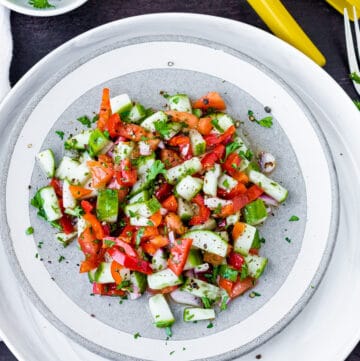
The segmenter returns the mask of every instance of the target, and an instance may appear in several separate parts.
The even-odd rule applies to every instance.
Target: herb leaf
[[[34,233],[34,228],[30,226],[30,227],[27,228],[25,232],[26,235],[30,235]]]
[[[360,78],[359,74],[355,73],[357,72],[351,72],[353,73],[349,74],[350,79],[354,81],[355,82],[360,84]]]
[[[356,107],[360,110],[360,101],[357,100],[353,100],[354,103]]]
[[[49,3],[48,0],[29,0],[28,3],[35,8],[43,9],[48,8],[54,8],[55,6]]]
[[[82,124],[88,127],[89,129],[91,126],[92,122],[89,118],[89,117],[85,115],[86,116],[82,116],[78,118],[77,117],[77,121],[78,121]]]
[[[114,241],[108,239],[104,239],[104,243],[107,247],[111,248],[112,247],[116,244]]]
[[[160,120],[156,122],[155,121],[154,126],[155,128],[158,133],[163,137],[168,137],[170,134],[170,127],[166,120]]]
[[[269,117],[266,117],[257,121],[258,124],[263,127],[270,128],[272,127],[273,123],[272,118],[273,120],[272,116],[267,116]]]
[[[294,215],[293,215],[289,218],[289,222],[299,221],[300,219],[298,216]]]
[[[145,229],[146,228],[142,227],[137,231],[135,242],[136,246],[139,246],[141,241],[141,239],[144,233]]]
[[[156,160],[148,171],[146,177],[146,181],[148,181],[148,182],[153,180],[160,174],[164,174],[166,173],[165,166],[160,160]]]
[[[141,337],[140,333],[138,332],[137,331],[134,335],[134,339],[136,339],[140,337]]]
[[[238,143],[236,142],[232,142],[226,145],[226,149],[225,158],[227,158],[229,154],[233,153],[234,152],[242,146]]]
[[[62,131],[57,130],[57,131],[54,132],[60,137],[61,140],[65,139],[64,138],[64,134],[66,134]]]

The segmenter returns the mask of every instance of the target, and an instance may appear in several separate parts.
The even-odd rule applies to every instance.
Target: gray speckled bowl
[[[124,22],[118,22],[72,42],[47,59],[42,76],[29,80],[29,86],[38,89],[21,111],[15,112],[13,119],[16,123],[8,144],[10,157],[6,160],[2,175],[2,238],[19,279],[30,297],[48,319],[67,334],[93,351],[113,359],[127,357],[161,360],[173,350],[172,359],[226,359],[245,353],[281,330],[306,304],[326,269],[336,235],[337,219],[337,188],[336,177],[326,144],[311,114],[285,83],[255,61],[222,45],[184,36],[162,35],[138,38],[130,34],[126,40],[122,35]],[[185,92],[194,98],[212,89],[223,93],[230,115],[245,122],[240,128],[255,151],[268,150],[276,156],[278,166],[272,177],[289,189],[290,197],[259,230],[266,240],[261,253],[269,257],[270,263],[256,289],[262,296],[251,299],[246,295],[235,300],[226,312],[219,313],[213,327],[209,329],[206,323],[188,324],[177,322],[173,328],[174,337],[166,344],[164,331],[152,327],[146,297],[135,301],[125,301],[120,305],[117,299],[90,296],[91,286],[86,276],[78,274],[78,264],[82,257],[75,243],[64,249],[53,240],[55,231],[36,217],[36,211],[28,206],[29,199],[38,187],[46,184],[46,180],[34,161],[35,154],[41,149],[51,147],[59,160],[63,152],[62,143],[54,132],[61,129],[67,134],[76,132],[82,126],[74,119],[98,110],[101,90],[104,85],[110,87],[113,95],[125,92],[145,105],[161,108],[165,100],[158,94],[162,89],[170,93]],[[246,121],[249,108],[259,117],[265,116],[264,105],[271,106],[275,125],[269,130]],[[23,234],[30,222],[35,229],[33,240]],[[181,319],[182,307],[170,304],[177,319]],[[61,57],[65,65],[51,72],[51,67]],[[294,213],[301,219],[297,222],[287,221]],[[131,336],[139,331],[142,336],[136,340]],[[62,263],[57,262],[60,255],[66,257]],[[37,248],[38,242],[44,242],[41,249]],[[27,184],[32,186],[29,194]],[[71,61],[66,64],[67,55]]]

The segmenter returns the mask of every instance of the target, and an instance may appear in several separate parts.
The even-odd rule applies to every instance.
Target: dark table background
[[[36,18],[14,13],[11,14],[12,31],[14,40],[14,53],[10,76],[11,83],[15,84],[25,72],[39,60],[55,48],[75,36],[104,23],[126,17],[148,13],[163,12],[192,12],[219,16],[241,21],[251,24],[263,29],[268,30],[263,22],[244,0],[141,0],[89,0],[84,6],[68,14],[49,18]],[[345,48],[343,22],[342,16],[338,13],[323,0],[283,0],[284,4],[301,25],[305,31],[324,54],[327,60],[326,71],[341,85],[351,98],[355,99],[357,96],[349,79]],[[3,342],[0,342],[0,361],[16,361]],[[346,361],[360,361],[360,344],[359,344]]]

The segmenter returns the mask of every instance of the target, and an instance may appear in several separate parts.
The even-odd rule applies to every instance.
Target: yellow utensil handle
[[[325,0],[338,11],[342,14],[344,13],[344,8],[347,8],[349,17],[352,21],[354,20],[352,7],[355,6],[357,10],[357,14],[359,18],[360,12],[360,5],[359,0]]]
[[[326,59],[305,33],[279,0],[247,0],[252,7],[262,19],[275,35],[294,46],[315,61],[319,66],[324,66],[326,62]]]

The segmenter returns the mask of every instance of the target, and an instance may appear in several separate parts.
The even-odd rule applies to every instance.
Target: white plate
[[[88,0],[49,0],[50,4],[54,5],[54,7],[42,9],[35,8],[27,2],[29,0],[0,0],[0,4],[1,4],[10,9],[19,13],[32,16],[36,16],[43,17],[60,15],[66,13],[79,7],[84,4]]]
[[[342,109],[343,112],[347,111],[356,117],[354,110],[356,109],[350,106],[350,102],[338,88],[334,87],[334,83],[325,76],[322,72],[317,70],[310,62],[306,60],[294,50],[287,47],[263,33],[241,24],[221,19],[216,19],[207,17],[187,16],[183,15],[181,21],[182,25],[186,30],[186,21],[190,25],[193,21],[197,24],[202,23],[201,28],[205,35],[208,30],[210,32],[217,27],[221,27],[224,31],[223,35],[224,37],[223,42],[227,41],[234,45],[232,35],[242,44],[241,50],[245,50],[249,53],[253,46],[254,38],[259,42],[265,41],[268,47],[270,44],[279,48],[284,48],[283,53],[284,55],[290,53],[292,62],[299,61],[299,64],[306,64],[309,72],[313,71],[318,78],[322,78],[327,85],[327,89],[331,89],[337,96],[337,98],[343,98],[342,103],[343,101],[345,109]],[[280,335],[270,342],[276,344],[277,340],[283,337],[290,337],[291,333],[286,330],[293,329],[293,325],[296,323],[298,324],[300,319],[303,319],[302,314],[295,322]],[[294,349],[294,344],[292,344],[292,350],[282,347],[275,347],[275,351],[277,348],[279,351],[277,360],[284,359],[287,351],[288,352],[292,353]],[[167,19],[173,24],[175,24],[177,15],[170,15]],[[303,337],[297,337],[297,343],[302,349],[300,340],[306,342]],[[355,171],[354,166],[347,163],[347,173],[350,169]],[[164,15],[157,18],[156,20],[158,24],[163,23],[159,20],[162,18],[165,19]],[[144,17],[143,20],[146,24],[150,21],[150,17]],[[277,354],[273,352],[274,346],[266,352]],[[355,203],[353,214],[354,214],[358,211]],[[127,22],[131,24],[131,22],[136,20],[131,19],[124,22],[125,23]],[[320,313],[313,313],[311,317],[315,317]],[[319,323],[317,322],[311,330],[316,328]],[[215,38],[219,35],[219,31],[215,34]],[[309,330],[303,334],[309,335]],[[340,165],[345,163],[344,159]],[[297,326],[296,331],[301,327]],[[320,297],[317,293],[315,297]],[[344,149],[343,153],[347,155]],[[351,234],[349,234],[349,238],[351,239]],[[350,309],[349,304],[347,304],[349,310]],[[292,355],[293,359],[295,359],[293,353]],[[208,38],[212,38],[209,34]],[[323,88],[321,92],[325,92]],[[327,141],[331,141],[330,137]],[[317,344],[321,341],[317,340]],[[303,352],[307,352],[304,348]],[[26,357],[28,361],[30,357]],[[266,349],[267,345],[263,347]],[[341,228],[343,232],[345,230]],[[294,338],[297,335],[293,335]],[[10,332],[7,336],[9,337]],[[345,181],[346,177],[344,177]],[[353,228],[351,230],[352,233]]]

